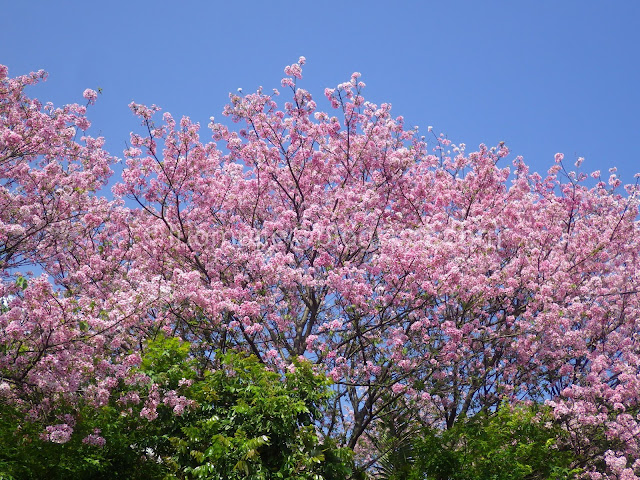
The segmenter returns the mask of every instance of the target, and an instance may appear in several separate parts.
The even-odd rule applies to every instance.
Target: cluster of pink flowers
[[[172,408],[175,415],[182,415],[186,408],[192,406],[194,402],[183,396],[178,394],[173,390],[164,393],[163,403]]]
[[[42,435],[45,439],[54,443],[58,443],[62,444],[69,441],[73,432],[73,428],[66,423],[64,424],[59,424],[46,427],[46,433]]]
[[[82,443],[93,446],[102,447],[106,444],[106,440],[99,434],[101,433],[100,429],[95,429],[93,433],[88,435],[84,439],[83,437]]]
[[[90,104],[94,104],[97,99],[97,93],[95,90],[89,89],[85,89],[83,93],[83,97],[88,100]]]

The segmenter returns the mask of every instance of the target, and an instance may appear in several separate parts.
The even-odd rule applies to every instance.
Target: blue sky
[[[568,161],[583,155],[585,172],[617,166],[626,184],[640,168],[635,148],[640,134],[640,2],[636,1],[438,1],[240,1],[106,1],[0,0],[0,62],[9,66],[11,76],[43,68],[51,74],[47,82],[30,92],[36,97],[59,104],[82,101],[83,89],[102,87],[103,93],[88,115],[93,122],[91,134],[106,136],[106,149],[120,157],[129,133],[139,125],[127,108],[128,102],[154,103],[177,116],[188,115],[205,127],[211,114],[218,119],[230,91],[279,87],[283,67],[303,55],[308,59],[301,85],[320,98],[324,89],[347,80],[353,71],[362,72],[366,98],[376,103],[392,102],[394,115],[403,115],[408,126],[419,125],[425,134],[428,125],[471,148],[483,143],[493,146],[504,139],[514,155],[522,155],[533,170],[546,171],[556,152],[563,152]]]

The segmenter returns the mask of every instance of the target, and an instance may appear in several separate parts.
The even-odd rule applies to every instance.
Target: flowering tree
[[[121,268],[125,263],[126,245],[112,241],[114,233],[112,219],[119,214],[110,202],[96,193],[107,184],[113,160],[103,149],[103,139],[84,135],[90,124],[85,115],[87,107],[75,104],[56,109],[52,104],[43,105],[25,94],[25,88],[45,78],[44,71],[11,79],[5,66],[0,66],[0,295],[0,400],[16,404],[33,418],[47,415],[60,403],[74,403],[78,397],[91,398],[99,405],[107,400],[111,388],[140,358],[122,346],[132,340],[133,329],[141,325],[136,304],[147,301],[140,295],[132,298]],[[52,441],[66,441],[73,430],[61,422],[61,428],[49,428]],[[85,90],[84,97],[91,105],[98,95],[95,91]],[[34,275],[28,270],[35,270],[43,275]]]
[[[73,308],[78,345],[102,348],[102,380],[90,387],[104,393],[138,361],[136,341],[160,330],[188,341],[205,369],[216,367],[214,352],[243,348],[277,371],[289,368],[296,357],[307,357],[334,380],[335,397],[318,428],[343,444],[375,455],[367,446],[379,423],[403,408],[418,422],[445,429],[480,411],[494,411],[503,400],[548,402],[565,428],[581,468],[613,477],[640,473],[638,437],[639,364],[637,187],[622,187],[613,171],[608,179],[567,170],[561,154],[545,176],[530,173],[521,158],[514,159],[512,169],[498,165],[509,153],[504,144],[467,153],[465,147],[434,135],[431,148],[384,105],[364,101],[359,74],[325,94],[332,113],[321,112],[309,92],[299,88],[302,60],[286,68],[282,84],[292,95],[281,111],[276,102],[279,92],[232,95],[224,113],[241,126],[235,130],[212,120],[213,143],[200,141],[198,124],[166,114],[157,120],[158,107],[130,104],[145,130],[132,135],[121,182],[112,189],[117,201],[110,204],[80,188],[75,220],[61,222],[61,236],[73,234],[75,246],[67,248],[53,234],[51,243],[23,243],[24,258],[38,258],[69,294],[46,305]],[[6,332],[11,318],[23,311],[28,289],[2,320]],[[49,162],[61,169],[69,157],[52,151]],[[60,320],[52,330],[66,330],[71,322]],[[70,352],[66,346],[55,351],[56,358]],[[57,386],[68,377],[59,375],[50,381]],[[74,170],[72,177],[84,178],[85,170]],[[22,359],[11,343],[5,350]],[[99,156],[103,174],[108,157]],[[77,391],[78,382],[64,391]]]

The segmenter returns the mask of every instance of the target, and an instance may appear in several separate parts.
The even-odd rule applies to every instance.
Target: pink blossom
[[[59,424],[46,427],[46,431],[45,438],[50,442],[63,444],[69,441],[73,432],[73,428],[66,423],[64,424]]]
[[[97,98],[97,92],[91,89],[85,89],[83,93],[83,97],[88,100],[90,104],[94,104]]]
[[[102,447],[106,444],[106,440],[101,436],[96,434],[89,434],[89,435],[82,439],[82,443],[95,446]]]
[[[406,389],[406,385],[405,385],[398,383],[394,383],[391,388],[394,394],[398,394],[404,392]]]

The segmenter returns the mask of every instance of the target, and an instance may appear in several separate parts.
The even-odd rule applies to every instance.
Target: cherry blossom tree
[[[121,181],[112,189],[116,199],[110,203],[93,193],[105,182],[110,160],[97,140],[87,138],[81,148],[70,135],[56,150],[3,154],[4,163],[39,172],[70,167],[68,182],[92,180],[89,186],[68,188],[70,211],[56,205],[58,187],[18,193],[4,169],[5,194],[52,209],[45,228],[35,221],[3,216],[3,235],[18,247],[4,247],[5,277],[24,260],[39,264],[61,287],[59,296],[45,280],[34,279],[3,316],[3,334],[15,326],[31,288],[47,289],[47,296],[32,299],[57,314],[42,312],[43,319],[58,315],[53,332],[74,328],[51,354],[57,360],[78,348],[100,358],[102,380],[88,384],[105,395],[138,364],[142,340],[160,331],[186,340],[205,369],[216,368],[216,352],[245,349],[275,371],[285,371],[297,357],[306,357],[332,378],[335,395],[318,429],[345,445],[375,457],[371,441],[379,424],[403,410],[416,422],[445,430],[478,412],[493,412],[503,401],[548,403],[566,432],[577,463],[594,478],[633,478],[640,473],[639,422],[640,377],[637,185],[624,186],[612,170],[609,178],[582,173],[579,158],[573,171],[560,153],[544,177],[531,172],[520,157],[508,162],[509,151],[503,143],[472,152],[440,135],[427,140],[392,115],[390,105],[365,102],[360,74],[324,94],[329,112],[322,111],[300,82],[304,60],[287,67],[282,84],[289,98],[281,109],[276,102],[281,93],[232,94],[224,112],[239,128],[211,121],[212,142],[200,140],[200,126],[185,116],[178,121],[155,106],[129,105],[144,129],[132,134]],[[26,121],[20,116],[3,130],[0,153],[32,138],[16,127]],[[56,123],[60,132],[85,117],[81,106]],[[28,100],[15,93],[2,106],[10,113]],[[63,385],[69,375],[52,371],[50,384]],[[6,345],[15,358],[28,357],[12,343]],[[10,391],[15,391],[15,377],[3,375]],[[77,391],[82,381],[65,386],[65,392]],[[2,114],[5,125],[16,114]],[[68,156],[75,147],[87,153]],[[4,77],[3,89],[15,85]],[[27,364],[45,364],[40,357]]]
[[[0,68],[0,278],[0,400],[16,403],[31,417],[47,416],[59,403],[74,403],[77,398],[93,398],[98,405],[105,401],[113,384],[136,363],[137,355],[122,347],[123,342],[131,341],[131,326],[140,324],[136,302],[146,302],[140,295],[132,299],[123,282],[124,249],[122,243],[118,244],[110,222],[118,213],[111,203],[97,193],[107,184],[114,159],[103,150],[103,138],[92,138],[84,133],[91,125],[85,115],[87,106],[96,100],[97,92],[88,89],[83,93],[88,105],[73,104],[58,108],[28,97],[24,89],[46,78],[44,71],[9,79],[7,67]]]
[[[161,276],[171,294],[163,310],[154,312],[167,330],[196,342],[203,352],[241,346],[275,367],[284,368],[292,357],[305,356],[319,363],[335,381],[335,405],[323,428],[353,448],[376,420],[393,413],[400,400],[410,403],[423,420],[451,427],[457,419],[497,405],[502,399],[550,401],[580,444],[586,428],[600,431],[616,457],[638,458],[637,441],[638,363],[637,188],[630,185],[620,194],[621,181],[612,173],[607,181],[594,172],[590,187],[587,175],[566,170],[560,153],[545,178],[530,173],[520,157],[515,160],[513,171],[497,164],[509,154],[504,144],[467,154],[464,145],[453,145],[445,137],[435,137],[433,150],[398,118],[392,118],[389,104],[377,105],[364,101],[359,73],[326,94],[334,114],[319,111],[310,94],[298,86],[303,60],[287,68],[283,85],[293,96],[279,111],[273,94],[232,95],[224,113],[242,126],[237,131],[211,121],[214,143],[201,143],[197,124],[165,114],[161,126],[153,121],[157,109],[131,104],[147,130],[145,135],[132,135],[123,181],[113,191],[140,203],[128,224],[136,240],[133,270],[148,278]]]

